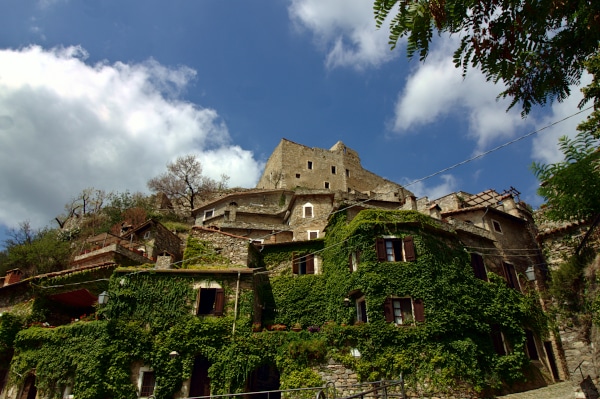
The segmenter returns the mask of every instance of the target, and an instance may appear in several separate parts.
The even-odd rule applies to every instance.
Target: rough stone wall
[[[181,246],[181,240],[174,234],[161,224],[157,224],[153,230],[154,238],[154,243],[150,250],[150,257],[154,258],[166,251],[174,256],[176,262],[177,261],[181,260],[182,255]]]
[[[396,192],[398,201],[403,202],[406,197],[413,194],[396,184],[362,168],[358,153],[339,142],[330,149],[313,148],[282,139],[267,162],[264,172],[257,184],[257,188],[275,188],[274,176],[281,178],[277,180],[277,187],[291,189],[298,187],[317,189],[339,190],[345,192],[354,191],[366,193],[375,192],[388,192],[392,198]]]
[[[248,250],[249,240],[247,239],[218,231],[201,228],[197,228],[192,231],[192,236],[202,241],[206,241],[211,242],[214,248],[223,256],[230,260],[231,264],[230,267],[248,266]]]
[[[330,196],[314,195],[304,195],[296,200],[291,210],[291,214],[289,220],[289,225],[293,228],[294,236],[294,241],[309,240],[308,231],[318,231],[318,238],[324,237],[324,229],[327,224],[329,215],[333,208],[333,200]],[[304,217],[304,211],[305,205],[312,205],[312,217]]]

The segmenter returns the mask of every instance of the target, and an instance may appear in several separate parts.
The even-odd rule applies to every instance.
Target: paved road
[[[520,393],[507,395],[498,397],[498,398],[509,399],[575,399],[583,396],[576,396],[576,386],[570,381],[557,383],[543,388]]]

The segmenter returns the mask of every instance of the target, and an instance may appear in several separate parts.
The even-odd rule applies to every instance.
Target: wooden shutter
[[[353,255],[354,254],[350,253],[348,259],[349,272],[352,273],[353,271],[353,264],[352,259]]]
[[[509,287],[515,289],[520,290],[519,284],[517,278],[516,271],[513,264],[503,263],[503,267],[506,280]]]
[[[299,272],[299,268],[297,256],[297,253],[293,252],[292,255],[292,270],[293,274],[298,274]]]
[[[307,254],[306,257],[305,262],[306,260],[306,274],[315,274],[314,265],[314,255],[312,254]]]
[[[376,247],[377,257],[378,261],[383,262],[385,262],[387,259],[386,255],[385,242],[383,238],[377,238],[376,241]]]
[[[500,326],[496,324],[492,324],[494,325],[491,325],[491,337],[494,349],[498,355],[502,356],[506,355],[506,350],[504,344],[504,342],[500,328]]]
[[[224,290],[221,288],[217,289],[216,290],[215,296],[214,315],[217,316],[221,316],[223,315],[224,305]]]
[[[404,247],[405,261],[412,261],[416,260],[416,257],[414,245],[414,241],[412,236],[405,236],[403,240]]]
[[[387,297],[384,302],[384,315],[386,322],[394,322],[393,299],[389,297]]]
[[[414,318],[416,322],[425,322],[425,314],[423,302],[421,299],[413,299],[413,304]]]
[[[482,255],[476,253],[472,253],[471,256],[471,263],[475,277],[482,280],[487,281],[488,281],[487,275]]]

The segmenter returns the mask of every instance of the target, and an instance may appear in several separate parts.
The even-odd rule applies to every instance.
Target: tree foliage
[[[167,164],[167,171],[160,175],[149,180],[146,184],[150,190],[157,193],[163,192],[172,200],[185,209],[192,210],[198,205],[198,200],[210,193],[226,188],[229,176],[222,174],[220,182],[202,174],[203,170],[201,162],[192,154],[179,157],[174,161]]]
[[[545,165],[537,163],[532,165],[533,172],[541,183],[538,193],[546,199],[548,207],[547,217],[553,220],[586,220],[600,212],[600,198],[597,194],[600,189],[600,176],[599,169],[600,152],[598,152],[598,139],[594,138],[589,131],[580,131],[573,140],[563,135],[559,140],[559,147],[564,156],[564,160],[557,163]]]
[[[47,229],[35,230],[30,226],[29,222],[22,222],[17,229],[13,229],[9,231],[9,236],[5,241],[5,255],[1,257],[0,268],[0,273],[4,273],[8,270],[19,268],[27,275],[34,275],[40,273],[46,273],[61,270],[67,267],[70,256],[71,250],[69,243],[61,240],[57,231],[53,229]]]
[[[390,17],[390,43],[393,49],[401,37],[408,37],[407,53],[411,57],[418,53],[422,62],[427,57],[434,32],[460,35],[460,44],[454,54],[454,64],[465,72],[471,67],[480,69],[491,82],[503,82],[507,87],[499,96],[512,98],[511,107],[518,103],[522,104],[522,113],[527,114],[535,104],[543,105],[549,101],[556,100],[561,101],[570,95],[569,86],[578,83],[588,57],[596,53],[600,39],[600,2],[591,0],[413,0],[374,0],[374,10],[376,23],[379,28]]]

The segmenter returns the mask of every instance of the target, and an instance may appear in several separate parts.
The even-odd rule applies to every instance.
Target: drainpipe
[[[483,215],[481,219],[482,223],[482,228],[486,229],[484,219],[490,208],[489,207],[488,205],[486,208],[486,210]]]
[[[241,274],[239,270],[238,272],[237,282],[236,291],[235,301],[234,312],[234,319],[232,329],[232,335],[236,334],[235,333],[237,316],[238,302],[239,298],[240,278]]]

